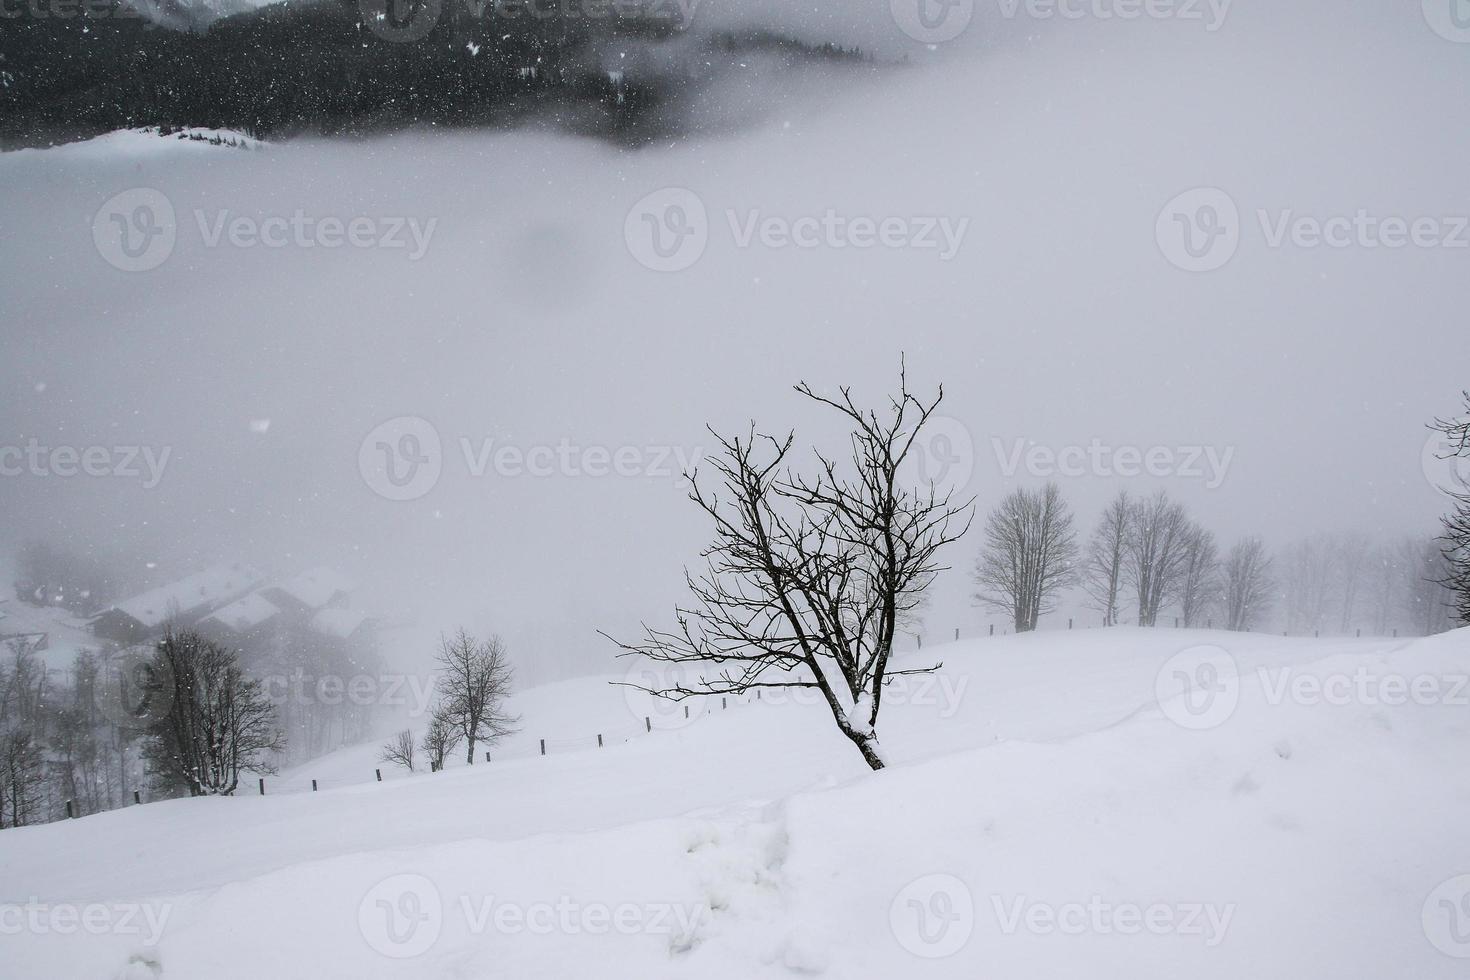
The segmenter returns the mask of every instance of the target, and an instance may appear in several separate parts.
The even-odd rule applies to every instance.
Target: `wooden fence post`
[[[265,781],[262,776],[258,781],[259,791],[259,795],[265,795]]]

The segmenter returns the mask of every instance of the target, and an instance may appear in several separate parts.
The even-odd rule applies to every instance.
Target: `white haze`
[[[612,648],[595,630],[630,635],[639,621],[666,622],[708,529],[674,479],[469,477],[458,444],[710,447],[704,424],[735,431],[752,419],[815,439],[834,432],[789,390],[798,379],[879,400],[893,387],[902,353],[916,388],[946,385],[945,415],[965,421],[977,446],[972,492],[985,509],[1007,488],[990,439],[1062,445],[1204,445],[1235,450],[1225,481],[1213,490],[1196,480],[1131,481],[1137,490],[1167,487],[1223,538],[1259,532],[1275,545],[1317,530],[1429,533],[1444,504],[1420,469],[1427,419],[1454,410],[1469,359],[1467,251],[1266,249],[1253,213],[1464,215],[1470,129],[1447,125],[1470,101],[1470,50],[1431,33],[1417,3],[1239,1],[1213,34],[1197,23],[1038,21],[985,6],[965,38],[935,52],[900,41],[883,3],[732,6],[710,1],[710,24],[783,21],[809,39],[861,44],[908,67],[799,73],[777,111],[756,114],[737,78],[700,103],[707,120],[740,119],[746,126],[633,150],[541,132],[417,132],[359,142],[293,141],[253,153],[220,150],[121,157],[72,149],[0,157],[0,409],[7,441],[171,447],[167,473],[156,489],[117,479],[4,479],[0,547],[47,536],[182,572],[235,555],[284,572],[322,562],[343,566],[367,587],[361,604],[415,620],[424,635],[457,625],[502,633],[532,679],[607,669]],[[948,215],[971,222],[960,254],[737,249],[725,209],[794,217],[830,209],[851,215]],[[193,209],[251,215],[398,216],[438,222],[421,262],[394,251],[203,248]],[[1247,242],[1225,270],[1196,276],[1171,267],[1154,243],[1155,216],[1174,195],[1196,186],[1227,188],[1245,215]],[[690,271],[662,275],[642,268],[623,246],[624,218],[635,201],[664,186],[689,187],[705,200],[714,227],[708,252]],[[161,269],[130,275],[105,265],[91,244],[92,214],[109,196],[138,185],[163,190],[180,214],[179,247]],[[424,499],[392,503],[373,494],[357,472],[358,447],[370,429],[398,415],[430,419],[446,443],[445,474]],[[987,621],[967,600],[975,534],[949,553],[957,570],[938,582],[927,628],[936,635]],[[1085,528],[1121,482],[1087,477],[1061,481]]]

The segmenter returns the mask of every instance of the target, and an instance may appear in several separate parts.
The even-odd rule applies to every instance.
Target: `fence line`
[[[651,716],[644,716],[642,725],[622,726],[588,735],[557,739],[538,736],[535,746],[507,751],[492,748],[484,751],[484,763],[490,763],[540,757],[572,751],[603,748],[612,744],[626,744],[636,739],[663,732],[680,730],[684,724],[654,728]],[[698,717],[702,717],[737,706],[743,706],[763,701],[758,687],[753,694],[737,695],[702,695]],[[359,781],[345,782],[329,781],[312,778],[310,792],[318,792],[322,788],[339,788],[362,785]],[[83,815],[72,799],[64,800],[67,818],[76,819]],[[696,719],[687,700],[675,703],[682,708],[683,720],[691,723]],[[1011,630],[1005,626],[997,635],[995,623],[988,623],[986,638],[1011,635]],[[257,777],[257,795],[266,795],[268,789],[265,776]],[[923,649],[923,634],[910,634],[916,643],[915,653]],[[382,765],[374,769],[374,782],[384,782]],[[133,805],[141,805],[143,801],[139,790],[132,790]],[[1082,629],[1113,628],[1104,621],[1095,625],[1084,625]],[[1068,617],[1066,630],[1071,631],[1075,629],[1075,617]],[[956,642],[961,639],[961,628],[955,627],[953,634]],[[1174,617],[1174,628],[1181,628],[1181,617]],[[1360,627],[1355,629],[1355,638],[1361,638],[1364,630]],[[1204,629],[1213,629],[1213,620],[1208,618]],[[1398,638],[1399,630],[1393,627],[1391,637]],[[304,793],[306,789],[295,789],[286,793]],[[1313,631],[1313,637],[1320,637],[1322,631],[1318,629]],[[719,698],[720,708],[713,707],[714,698]],[[1283,631],[1282,637],[1290,636],[1289,631]]]

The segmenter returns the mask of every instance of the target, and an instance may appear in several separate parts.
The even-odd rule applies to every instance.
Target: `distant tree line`
[[[66,673],[48,671],[33,641],[10,640],[0,663],[0,829],[52,821],[66,816],[68,802],[76,816],[128,805],[135,790],[154,798],[188,795],[230,795],[238,789],[244,772],[269,773],[285,746],[276,711],[259,681],[248,676],[237,652],[190,630],[170,631],[151,646],[129,650],[80,651]]]
[[[1007,495],[985,520],[983,546],[973,571],[977,604],[1006,613],[1016,632],[1031,631],[1073,587],[1080,587],[1104,625],[1157,626],[1166,610],[1174,610],[1179,626],[1215,626],[1236,631],[1266,629],[1273,613],[1281,629],[1294,634],[1402,633],[1428,635],[1470,620],[1464,601],[1466,535],[1470,507],[1461,496],[1458,513],[1445,521],[1453,543],[1448,549],[1429,535],[1377,542],[1360,533],[1318,534],[1292,542],[1273,558],[1260,537],[1246,536],[1222,551],[1213,533],[1190,517],[1185,507],[1162,491],[1140,499],[1122,491],[1107,505],[1085,543],[1077,540],[1073,515],[1054,482],[1038,489],[1020,488]]]
[[[668,103],[698,88],[713,71],[755,49],[791,59],[861,59],[859,52],[806,44],[768,34],[725,34],[655,59],[658,69],[607,71],[601,55],[605,44],[638,41],[656,45],[679,34],[668,16],[578,16],[567,1],[549,5],[537,16],[503,17],[493,1],[444,0],[426,13],[433,28],[416,40],[391,40],[376,32],[371,3],[348,0],[278,3],[199,26],[184,19],[182,30],[159,26],[120,0],[98,10],[84,3],[74,17],[20,15],[0,22],[0,148],[42,145],[140,126],[230,128],[264,139],[298,134],[351,135],[410,125],[508,125],[532,116],[570,129],[632,142],[657,137],[678,123]]]

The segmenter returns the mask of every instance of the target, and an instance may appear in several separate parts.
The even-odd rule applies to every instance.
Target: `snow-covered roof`
[[[272,586],[311,609],[318,609],[324,606],[338,593],[351,593],[356,587],[355,583],[340,573],[328,567],[317,567],[301,573],[286,581]]]
[[[261,576],[247,565],[237,563],[216,566],[166,585],[155,588],[117,604],[113,607],[148,627],[158,626],[176,613],[185,615],[200,612],[228,602],[249,591],[260,582]]]
[[[345,609],[329,608],[318,611],[310,621],[311,628],[322,634],[342,639],[350,638],[362,625],[367,618],[363,612]]]
[[[205,618],[204,622],[214,622],[236,632],[243,632],[264,623],[280,613],[279,609],[258,593],[251,593],[215,611]]]

